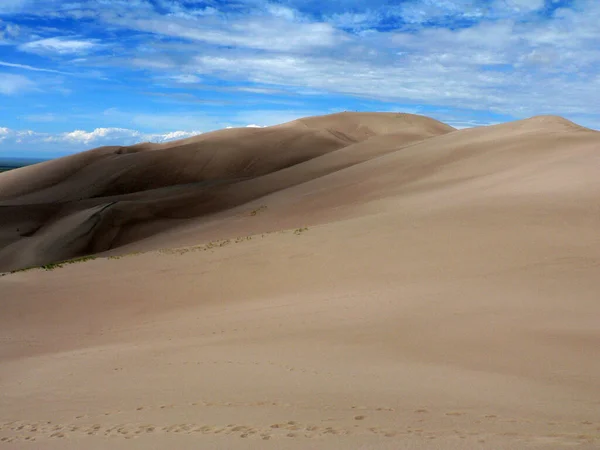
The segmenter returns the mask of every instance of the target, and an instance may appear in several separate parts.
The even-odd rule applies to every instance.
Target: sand
[[[300,449],[315,448],[452,449],[597,448],[600,444],[600,252],[598,202],[600,133],[548,115],[490,127],[455,130],[431,119],[409,115],[347,113],[302,120],[262,130],[226,130],[171,144],[99,149],[0,175],[0,261],[5,271],[97,252],[96,259],[48,270],[34,269],[0,276],[0,448],[171,449]]]

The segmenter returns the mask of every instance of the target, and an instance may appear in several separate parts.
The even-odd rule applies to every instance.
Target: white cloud
[[[398,15],[405,21],[411,23],[423,23],[449,17],[457,16],[464,17],[481,17],[484,13],[481,3],[474,0],[423,0],[418,2],[410,2],[402,3],[396,10]]]
[[[513,19],[484,20],[471,27],[454,30],[442,27],[418,29],[414,31],[378,32],[348,38],[347,44],[337,46],[335,52],[286,53],[250,52],[237,49],[208,50],[186,62],[185,69],[212,76],[278,86],[295,86],[296,90],[311,89],[327,93],[338,93],[384,100],[420,102],[431,105],[444,105],[524,116],[549,112],[566,115],[590,112],[593,105],[600,103],[600,91],[593,81],[600,70],[600,54],[597,50],[597,43],[600,38],[600,3],[589,2],[578,10],[558,11],[553,18],[522,23]],[[531,10],[540,3],[530,2]]]
[[[25,77],[21,75],[12,74],[4,73],[0,73],[0,94],[9,95],[13,95],[21,93],[27,91],[35,89],[35,83]]]
[[[342,35],[331,25],[326,23],[309,23],[295,22],[290,27],[290,22],[281,16],[259,17],[247,17],[242,20],[224,20],[219,17],[207,16],[196,18],[183,18],[167,16],[162,16],[143,18],[106,14],[102,17],[109,23],[126,28],[193,41],[198,41],[220,46],[230,46],[259,49],[273,51],[294,51],[332,47],[343,39]]]
[[[298,13],[294,10],[288,7],[276,4],[269,3],[266,7],[267,12],[274,17],[278,17],[283,18],[289,21],[295,21],[298,17]]]
[[[198,135],[202,133],[201,131],[190,131],[192,132],[184,131],[176,131],[163,134],[150,134],[147,140],[151,142],[167,142],[169,141],[183,139]]]
[[[171,79],[179,83],[184,84],[193,84],[202,82],[201,78],[195,75],[191,74],[178,74],[180,75],[175,75],[171,77]]]
[[[88,144],[95,141],[117,139],[128,139],[132,138],[137,139],[142,135],[138,131],[119,128],[97,128],[89,133],[83,130],[76,130],[58,135],[50,136],[45,140],[49,142],[55,141],[78,142]]]
[[[241,92],[246,92],[256,94],[262,94],[266,95],[275,94],[279,95],[287,93],[286,91],[278,89],[269,88],[253,87],[246,87],[243,86],[239,87],[234,87],[230,89]]]
[[[193,74],[260,84],[269,89],[287,86],[296,94],[311,91],[342,94],[376,99],[451,106],[526,116],[546,112],[568,115],[589,112],[592,104],[600,103],[600,92],[591,80],[600,70],[600,54],[597,50],[600,18],[600,2],[588,0],[575,0],[571,9],[558,9],[551,18],[534,15],[544,6],[544,0],[493,0],[489,2],[470,0],[424,0],[404,2],[395,7],[339,11],[325,17],[326,24],[302,15],[290,7],[260,2],[262,12],[227,16],[226,22],[219,17],[161,17],[154,13],[141,17],[105,14],[103,19],[110,24],[182,39],[147,58],[128,59],[126,63],[169,74],[181,71],[174,79],[182,83],[195,81]],[[417,25],[409,28],[381,33],[372,27],[393,16],[401,17]],[[454,18],[470,18],[476,24],[465,28],[445,26],[425,27],[420,24],[441,20],[441,25]],[[150,117],[140,117],[137,125],[145,126],[159,123]],[[357,32],[346,33],[338,28]]]
[[[63,55],[70,54],[78,54],[87,53],[99,45],[94,40],[81,40],[69,39],[65,37],[53,37],[44,39],[33,41],[20,45],[19,49],[26,52],[41,53],[55,53]]]
[[[0,143],[5,139],[8,137],[11,132],[11,130],[5,127],[0,127]]]
[[[128,145],[139,142],[166,142],[172,140],[187,138],[202,133],[199,131],[175,131],[162,134],[157,134],[143,133],[136,130],[120,128],[97,128],[92,131],[76,130],[59,134],[49,135],[44,138],[44,141],[49,142],[81,143],[86,145],[102,143],[103,146],[110,142],[111,143],[121,145]]]
[[[496,8],[506,8],[511,9],[518,12],[526,12],[535,11],[540,9],[544,7],[544,0],[496,0]]]
[[[476,20],[516,19],[544,8],[544,0],[493,0],[489,1],[473,0],[421,0],[404,2],[397,7],[389,8],[383,16],[398,16],[408,23],[417,24],[447,20],[461,19]]]
[[[0,13],[4,13],[6,14],[16,12],[25,6],[30,0],[2,0],[0,3]]]
[[[68,73],[56,70],[43,68],[34,67],[29,65],[15,63],[11,63],[3,61],[0,61],[0,66],[20,69],[32,71],[52,73],[68,75],[70,74]]]
[[[34,151],[38,154],[66,154],[86,150],[90,148],[108,145],[131,145],[142,142],[150,142],[161,143],[186,138],[200,134],[202,131],[173,131],[165,133],[144,133],[134,129],[114,128],[97,128],[91,131],[77,130],[60,133],[43,133],[30,130],[15,130],[0,126],[0,154],[17,155],[31,155]]]
[[[13,39],[18,37],[20,33],[20,27],[17,25],[9,23],[4,23],[0,18],[0,45],[5,41],[9,42]]]
[[[42,134],[29,130],[14,130],[4,127],[0,127],[0,144],[5,145],[9,145],[13,143],[20,144],[24,143],[24,141],[35,141],[41,138]]]
[[[383,13],[379,13],[371,11],[361,13],[347,12],[335,13],[327,17],[327,22],[338,28],[358,31],[368,29],[376,26],[384,17]]]

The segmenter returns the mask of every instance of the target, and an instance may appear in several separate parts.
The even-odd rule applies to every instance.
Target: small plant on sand
[[[84,256],[82,257],[69,260],[66,261],[62,264],[71,264],[89,261],[97,259],[97,257],[92,255],[87,255],[89,256]]]
[[[84,262],[96,259],[96,256],[88,255],[90,256],[85,256],[68,260],[42,265],[41,268],[45,270],[52,270],[64,267],[66,265]]]
[[[297,235],[299,235],[307,231],[308,231],[308,227],[301,227],[303,228],[298,228],[294,230],[294,234]]]
[[[248,214],[251,216],[255,216],[260,213],[266,210],[268,206],[262,205],[261,206],[253,210]]]

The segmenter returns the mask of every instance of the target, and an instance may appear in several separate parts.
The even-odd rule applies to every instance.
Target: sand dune
[[[0,175],[0,263],[3,271],[95,253],[99,258],[48,271],[35,269],[0,276],[0,389],[0,440],[9,448],[215,448],[564,449],[596,449],[600,443],[600,258],[598,201],[600,133],[550,115],[495,126],[457,130],[425,117],[403,114],[345,113],[301,120],[265,129],[224,130],[172,143],[98,149]]]
[[[264,195],[332,172],[394,150],[401,145],[452,131],[451,127],[429,118],[403,114],[342,113],[323,117],[303,119],[286,124],[262,129],[237,129],[223,130],[168,144],[144,144],[131,147],[102,148],[6,173],[0,180],[0,207],[5,218],[0,225],[0,271],[49,263],[91,253],[108,250],[146,235],[130,227],[161,230],[177,225],[177,219],[200,217],[247,202]],[[329,158],[306,167],[301,164],[329,154]],[[293,176],[282,169],[293,167]],[[82,219],[80,228],[73,217]],[[65,236],[65,222],[71,223]]]

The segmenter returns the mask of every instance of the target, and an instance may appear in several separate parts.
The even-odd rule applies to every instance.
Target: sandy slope
[[[327,116],[303,119],[265,129],[237,129],[223,130],[163,145],[145,144],[129,147],[102,148],[9,172],[0,175],[0,270],[8,270],[54,262],[86,254],[109,250],[177,225],[180,219],[201,217],[242,204],[259,197],[366,160],[415,141],[450,132],[453,128],[427,117],[387,113],[341,113]],[[330,156],[305,168],[301,163],[317,159],[322,156]],[[292,178],[284,169],[296,166]]]
[[[145,203],[149,220],[124,227],[111,240],[115,254],[155,248],[168,250],[74,264],[53,271],[33,270],[0,277],[0,390],[0,436],[6,448],[292,448],[484,449],[561,448],[596,449],[600,443],[600,241],[598,231],[600,134],[555,117],[542,117],[491,127],[454,131],[413,116],[403,116],[401,130],[386,116],[345,115],[310,119],[277,127],[275,131],[338,128],[335,146],[326,140],[303,161],[254,174],[210,188],[211,198],[187,185],[132,193],[109,208],[110,197],[60,204],[4,205],[14,223],[49,223],[25,240],[40,239],[36,245],[21,248],[34,254],[60,252],[53,246],[99,230],[97,217],[112,208],[112,223]],[[140,152],[160,152],[168,149],[142,145]],[[168,210],[175,219],[159,219]],[[181,214],[186,205],[194,214]],[[227,141],[225,131],[215,135]]]

